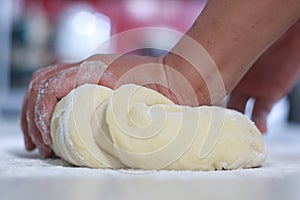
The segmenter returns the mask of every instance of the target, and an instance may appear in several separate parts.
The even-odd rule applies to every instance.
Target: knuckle
[[[39,90],[40,86],[44,82],[49,78],[47,78],[47,74],[48,74],[52,71],[54,71],[56,67],[61,66],[59,65],[53,65],[51,66],[37,70],[32,76],[30,81],[29,88],[29,89],[38,90]]]

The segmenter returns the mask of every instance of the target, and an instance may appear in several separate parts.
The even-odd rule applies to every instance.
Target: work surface
[[[232,199],[254,200],[261,199],[283,199],[287,200],[291,199],[300,200],[300,127],[293,125],[282,126],[273,130],[265,138],[268,151],[267,159],[265,163],[261,168],[203,172],[199,171],[157,171],[90,169],[86,168],[73,167],[59,159],[41,159],[37,152],[25,152],[21,132],[18,126],[14,121],[10,123],[0,123],[0,199],[4,200],[10,199],[112,199]]]

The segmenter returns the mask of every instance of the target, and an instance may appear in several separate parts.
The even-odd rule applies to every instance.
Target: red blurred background
[[[160,27],[167,28],[184,33],[190,27],[205,5],[206,0],[84,0],[15,0],[13,7],[13,17],[11,34],[10,75],[10,82],[13,87],[22,87],[26,86],[32,73],[37,69],[59,61],[77,61],[85,58],[90,55],[93,49],[112,35],[136,28],[147,27]],[[145,41],[152,43],[163,43],[165,39],[161,36],[138,34],[130,43],[137,46],[141,44]],[[123,41],[121,42],[117,41],[115,45],[115,53],[127,43]],[[162,52],[148,52],[148,54],[158,55]],[[92,23],[95,15],[100,22]],[[97,30],[92,26],[98,26]]]

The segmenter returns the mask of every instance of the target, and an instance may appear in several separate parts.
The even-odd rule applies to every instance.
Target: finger
[[[227,107],[231,109],[237,110],[238,111],[242,113],[246,112],[245,111],[246,106],[247,102],[249,99],[249,97],[245,95],[235,92],[232,92],[232,94],[230,96]]]
[[[42,137],[44,143],[48,145],[52,143],[50,132],[50,128],[51,118],[55,108],[56,103],[62,98],[68,94],[71,90],[80,85],[87,83],[97,84],[105,69],[106,65],[99,61],[85,61],[80,63],[74,64],[65,65],[57,69],[58,73],[46,75],[50,77],[41,84],[38,94],[35,109],[35,121],[36,125],[41,133]]]
[[[51,151],[50,146],[45,145],[43,142],[41,134],[39,130],[36,126],[34,119],[34,112],[35,102],[37,97],[39,85],[39,81],[37,80],[32,83],[29,94],[28,107],[26,115],[27,115],[27,122],[29,134],[32,140],[35,144],[39,151],[42,156],[47,157],[51,155]]]
[[[39,130],[36,126],[34,119],[34,112],[35,104],[40,83],[45,79],[45,76],[50,73],[53,73],[58,66],[57,65],[55,66],[51,66],[40,70],[35,73],[32,78],[31,82],[29,86],[27,101],[27,107],[25,112],[27,125],[28,135],[30,136],[31,140],[35,145],[38,149],[42,156],[47,157],[51,156],[52,155],[50,146],[44,144]]]
[[[52,139],[50,133],[50,123],[47,122],[50,121],[52,114],[55,108],[55,106],[58,101],[52,88],[48,87],[47,87],[43,84],[40,88],[36,103],[35,110],[35,123],[40,132],[41,133],[43,142],[47,145],[51,145],[52,143]],[[48,85],[48,84],[49,83],[45,84]]]
[[[98,85],[101,85],[112,89],[114,88],[116,84],[118,79],[116,78],[114,74],[111,70],[112,69],[106,69],[103,74],[98,83]]]
[[[76,75],[73,75],[73,79],[69,79],[69,74],[77,73],[78,69],[78,65],[73,66],[71,64],[67,65],[63,65],[57,66],[54,70],[50,71],[37,83],[38,89],[32,90],[34,91],[31,97],[34,100],[29,109],[32,114],[30,118],[35,123],[32,125],[33,133],[37,139],[41,146],[41,151],[46,153],[47,156],[50,150],[48,147],[52,142],[50,132],[50,122],[55,106],[59,99],[60,99],[73,89],[74,89],[76,85],[76,80],[75,82]]]
[[[25,147],[27,150],[31,150],[35,149],[36,146],[32,140],[30,136],[29,129],[28,125],[27,118],[28,102],[30,94],[30,86],[31,86],[33,81],[47,73],[47,72],[51,70],[51,67],[47,67],[39,70],[33,74],[29,88],[29,89],[26,93],[24,99],[21,114],[21,128],[23,133],[25,145]]]
[[[55,106],[60,99],[67,95],[70,91],[76,87],[76,82],[78,67],[75,67],[71,69],[66,68],[64,69],[60,68],[60,72],[55,74],[51,77],[44,81],[41,85],[38,93],[35,107],[34,111],[35,117],[35,123],[42,137],[43,143],[49,146],[52,142],[50,131],[51,118],[55,108]]]
[[[102,85],[110,88],[113,89],[118,79],[116,76],[120,70],[118,63],[116,65],[116,61],[122,56],[118,55],[106,55],[96,54],[86,59],[87,62],[94,61],[98,62],[100,61],[105,65],[104,68],[105,68],[102,73],[98,80],[98,85]],[[125,68],[123,64],[123,66],[121,65],[123,69]]]
[[[34,149],[36,147],[29,135],[27,121],[26,116],[26,112],[28,105],[28,100],[29,92],[27,91],[24,98],[21,114],[21,128],[23,133],[25,145],[25,148],[30,151]]]
[[[100,80],[107,68],[107,65],[100,60],[87,60],[89,61],[84,61],[80,63],[79,68],[76,75],[76,87],[81,85],[89,83],[90,84],[97,84],[101,81]],[[108,73],[105,74],[108,75]]]
[[[273,105],[273,103],[271,102],[266,101],[262,100],[256,100],[254,106],[254,108],[252,114],[252,119],[255,123],[259,130],[263,133],[265,133],[267,130],[267,117],[269,113],[270,112]]]

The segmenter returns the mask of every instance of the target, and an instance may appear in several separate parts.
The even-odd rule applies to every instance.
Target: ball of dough
[[[57,155],[75,165],[97,168],[129,168],[152,170],[156,169],[177,170],[204,170],[227,169],[245,168],[261,166],[265,159],[265,149],[262,136],[252,121],[242,114],[235,111],[219,107],[209,106],[192,107],[176,105],[170,100],[154,90],[132,84],[122,86],[114,91],[102,86],[86,84],[73,90],[57,104],[51,122],[51,134],[53,141],[52,148]]]

